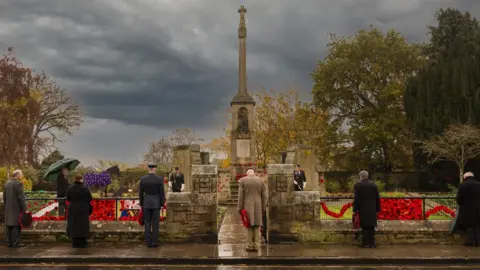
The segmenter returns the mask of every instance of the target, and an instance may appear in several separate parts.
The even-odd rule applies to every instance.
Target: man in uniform
[[[301,169],[299,164],[298,163],[295,167],[294,172],[294,190],[297,191],[303,191],[306,185],[306,177],[305,172]]]
[[[140,178],[139,191],[139,202],[144,214],[144,225],[145,229],[144,236],[146,244],[149,248],[155,248],[159,246],[158,242],[159,234],[160,210],[163,206],[165,202],[165,195],[163,178],[156,175],[157,164],[148,164],[149,174]]]
[[[174,192],[179,192],[183,191],[184,187],[184,174],[179,171],[179,167],[175,167],[175,172],[173,172],[170,176],[169,182],[169,186],[172,190]]]

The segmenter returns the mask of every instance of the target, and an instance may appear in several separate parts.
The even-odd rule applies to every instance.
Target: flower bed
[[[439,213],[444,213],[451,217],[455,217],[455,211],[444,205],[440,205],[432,208],[424,213],[423,212],[423,204],[422,199],[385,198],[381,198],[381,210],[378,214],[378,219],[383,220],[418,220],[427,219]],[[328,216],[336,219],[345,218],[351,218],[351,208],[353,207],[353,203],[349,202],[339,207],[328,207],[327,203],[321,202],[322,211]],[[349,217],[344,217],[348,213]]]
[[[140,207],[137,200],[126,200],[104,199],[94,199],[91,203],[94,212],[90,216],[90,221],[113,221],[117,220],[124,221],[137,221],[140,210]],[[58,207],[55,207],[41,216],[33,217],[33,221],[60,221],[65,220],[65,216],[58,216]],[[31,201],[27,206],[30,212],[35,213],[50,206],[51,205],[57,203],[57,201],[51,201],[47,203],[44,203],[36,201]],[[160,220],[163,221],[166,219],[166,203],[161,212]]]

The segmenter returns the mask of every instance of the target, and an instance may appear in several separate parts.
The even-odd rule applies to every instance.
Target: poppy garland
[[[417,220],[428,219],[432,215],[442,212],[447,214],[452,217],[455,217],[455,211],[443,205],[436,206],[429,210],[425,212],[425,216],[423,219],[422,212],[422,199],[381,199],[381,210],[378,215],[378,219],[385,220]],[[352,202],[343,205],[338,213],[331,211],[325,203],[320,202],[322,209],[326,215],[333,217],[338,219],[343,217],[348,209],[354,206]]]
[[[92,200],[91,204],[93,208],[93,211],[89,219],[92,221],[115,221],[116,219],[115,211],[117,211],[116,204],[116,200]],[[58,207],[55,207],[49,212],[42,216],[32,218],[33,221],[61,221],[66,220],[65,216],[58,216],[57,211]],[[118,215],[118,220],[123,221],[138,221],[138,216],[141,211],[135,211],[133,215],[128,215],[124,216]],[[30,210],[30,212],[35,212],[52,204],[53,202],[41,204],[36,202],[28,205],[28,210],[33,208],[36,210]],[[162,207],[160,221],[164,221],[166,218],[166,202],[163,208]],[[67,204],[68,207],[68,201]]]

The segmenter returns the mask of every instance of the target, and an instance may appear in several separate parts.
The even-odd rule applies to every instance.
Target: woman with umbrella
[[[57,196],[59,204],[59,215],[64,217],[65,207],[65,199],[68,186],[69,182],[67,177],[70,171],[74,170],[80,163],[80,161],[76,159],[70,158],[66,158],[56,162],[49,167],[46,171],[44,175],[44,179],[48,181],[52,182],[56,180]]]
[[[67,234],[72,240],[72,248],[86,248],[90,230],[89,217],[93,210],[92,205],[91,207],[92,196],[89,189],[83,183],[83,177],[77,173],[74,184],[70,185],[68,188],[66,196],[69,203],[68,207],[67,224]]]

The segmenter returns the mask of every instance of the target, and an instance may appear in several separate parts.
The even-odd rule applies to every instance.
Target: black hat
[[[32,222],[32,214],[30,213],[21,212],[18,220],[22,228],[29,228],[31,226]]]
[[[147,164],[147,167],[150,168],[156,168],[157,166],[158,165],[154,163],[151,163]]]
[[[178,166],[173,169],[178,170],[179,170],[179,167]]]

